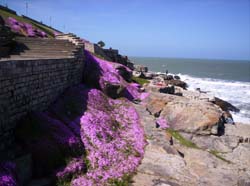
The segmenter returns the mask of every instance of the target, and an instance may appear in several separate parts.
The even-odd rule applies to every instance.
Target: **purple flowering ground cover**
[[[160,117],[156,119],[156,123],[157,127],[159,127],[163,129],[166,129],[170,127],[166,120],[167,119],[165,119],[161,117]]]
[[[145,143],[144,132],[140,124],[139,117],[135,109],[126,98],[114,99],[107,97],[104,93],[97,89],[90,89],[83,85],[79,85],[70,89],[50,108],[48,112],[38,113],[32,113],[32,122],[26,120],[24,125],[19,132],[19,136],[26,146],[32,152],[36,171],[44,174],[53,172],[60,182],[64,180],[71,181],[73,186],[96,185],[103,185],[107,184],[113,180],[121,178],[126,174],[133,173],[143,157]],[[61,162],[64,166],[59,166]],[[63,163],[62,157],[65,158]]]
[[[38,37],[45,38],[49,36],[43,31],[34,27],[30,24],[19,21],[12,17],[8,17],[5,21],[7,26],[9,26],[14,33],[27,37]],[[58,33],[57,32],[53,32],[54,36],[58,35]]]
[[[61,95],[57,101],[45,112],[34,112],[28,115],[19,125],[16,132],[17,138],[24,148],[29,150],[32,154],[33,160],[33,173],[37,178],[46,175],[53,175],[58,185],[86,186],[90,186],[94,185],[98,186],[109,185],[119,182],[125,177],[129,177],[130,174],[134,173],[143,156],[146,143],[144,136],[144,132],[138,115],[130,100],[137,99],[144,99],[148,95],[145,93],[140,93],[138,84],[126,82],[117,69],[117,64],[100,59],[87,52],[86,53],[87,60],[85,69],[87,74],[88,79],[83,80],[87,85],[82,84],[70,88]],[[107,84],[116,84],[121,85],[125,88],[119,98],[115,99],[108,96],[105,91]],[[124,69],[130,71],[125,66]]]
[[[139,85],[134,83],[129,83],[125,81],[123,77],[119,74],[119,70],[116,68],[120,66],[121,66],[125,68],[127,71],[131,70],[126,67],[120,64],[117,66],[117,63],[113,62],[110,62],[99,58],[87,51],[85,51],[86,60],[85,69],[85,81],[89,86],[100,89],[104,92],[106,92],[107,87],[111,85],[115,86],[119,85],[123,90],[120,95],[120,97],[125,97],[129,99],[130,100],[141,100],[145,99],[148,95],[148,93],[140,93],[139,90]]]
[[[89,97],[91,100],[88,104],[87,110],[81,118],[80,125],[81,123],[81,138],[88,153],[87,157],[90,163],[89,169],[86,175],[81,176],[72,182],[72,186],[97,185],[103,185],[113,179],[122,177],[125,174],[134,172],[140,161],[143,156],[145,143],[143,130],[140,125],[138,114],[126,99],[115,100],[108,98],[100,91],[96,89],[91,89],[89,92]]]
[[[18,186],[15,173],[15,164],[11,162],[2,162],[4,163],[0,163],[0,186]]]

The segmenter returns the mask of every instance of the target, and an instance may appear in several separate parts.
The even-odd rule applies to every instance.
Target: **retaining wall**
[[[0,61],[0,159],[1,157],[1,153],[11,145],[14,139],[13,131],[16,125],[16,122],[30,111],[35,110],[44,110],[61,94],[69,87],[80,83],[82,80],[84,61],[83,63],[84,58],[54,59],[27,60],[23,61]]]

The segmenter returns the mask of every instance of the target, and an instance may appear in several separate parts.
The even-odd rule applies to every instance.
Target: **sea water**
[[[140,64],[144,65],[148,67],[150,71],[159,72],[166,72],[167,69],[169,73],[178,74],[182,80],[188,83],[188,90],[194,90],[199,87],[201,90],[220,98],[229,102],[241,110],[239,113],[232,113],[235,122],[240,122],[250,124],[250,61],[236,60],[219,60],[197,59],[186,59],[164,58],[153,58],[131,57],[130,59],[136,64]]]

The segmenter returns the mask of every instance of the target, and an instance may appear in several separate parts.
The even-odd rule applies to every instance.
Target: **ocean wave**
[[[194,89],[199,88],[203,91],[205,91],[209,94],[220,98],[231,103],[240,109],[240,112],[236,113],[232,113],[235,122],[247,123],[250,124],[250,82],[246,82],[234,81],[225,80],[209,78],[201,78],[188,75],[184,74],[178,74],[181,78],[181,79],[187,83],[189,87],[187,88],[190,90],[196,90]]]

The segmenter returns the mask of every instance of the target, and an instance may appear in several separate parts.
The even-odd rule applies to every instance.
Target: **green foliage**
[[[182,144],[184,146],[191,148],[200,149],[196,144],[191,141],[184,138],[179,132],[169,128],[168,130],[167,128],[167,132],[171,134],[174,138],[180,142],[180,144]]]
[[[89,159],[87,157],[87,151],[86,153],[83,157],[83,159],[85,163],[87,170],[91,168],[91,163]]]
[[[131,186],[132,184],[132,175],[130,174],[125,174],[122,178],[118,179],[113,179],[109,181],[110,185],[113,186]]]
[[[90,53],[97,57],[101,59],[106,60],[105,57],[95,53],[93,53],[92,52]]]
[[[105,45],[105,44],[102,40],[97,43],[102,49]]]
[[[59,180],[56,184],[56,186],[70,186],[71,185],[71,181],[67,180]]]
[[[39,29],[44,31],[49,37],[54,37],[54,35],[53,30],[43,25],[40,25],[34,22],[30,21],[32,24],[34,26]]]
[[[168,130],[167,128],[167,132],[172,135],[172,137],[179,141],[180,144],[187,147],[192,148],[203,150],[203,149],[199,147],[194,143],[191,141],[184,138],[179,132],[169,128]],[[220,155],[221,152],[220,152],[216,150],[209,150],[208,152],[217,158],[228,163],[232,163],[228,160],[227,160]]]
[[[132,78],[132,82],[133,81],[136,83],[140,84],[142,86],[147,83],[148,83],[150,82],[146,79],[138,77],[133,76]]]
[[[50,28],[43,25],[40,25],[36,23],[31,20],[29,20],[20,16],[16,15],[6,11],[2,10],[0,10],[0,15],[5,19],[7,19],[9,17],[15,18],[18,21],[31,24],[34,28],[44,31],[47,35],[48,34],[49,37],[54,37],[53,30],[54,32],[54,30]]]
[[[221,160],[228,163],[232,163],[232,162],[224,158],[219,154],[222,153],[216,150],[209,150],[208,152],[216,157]]]

